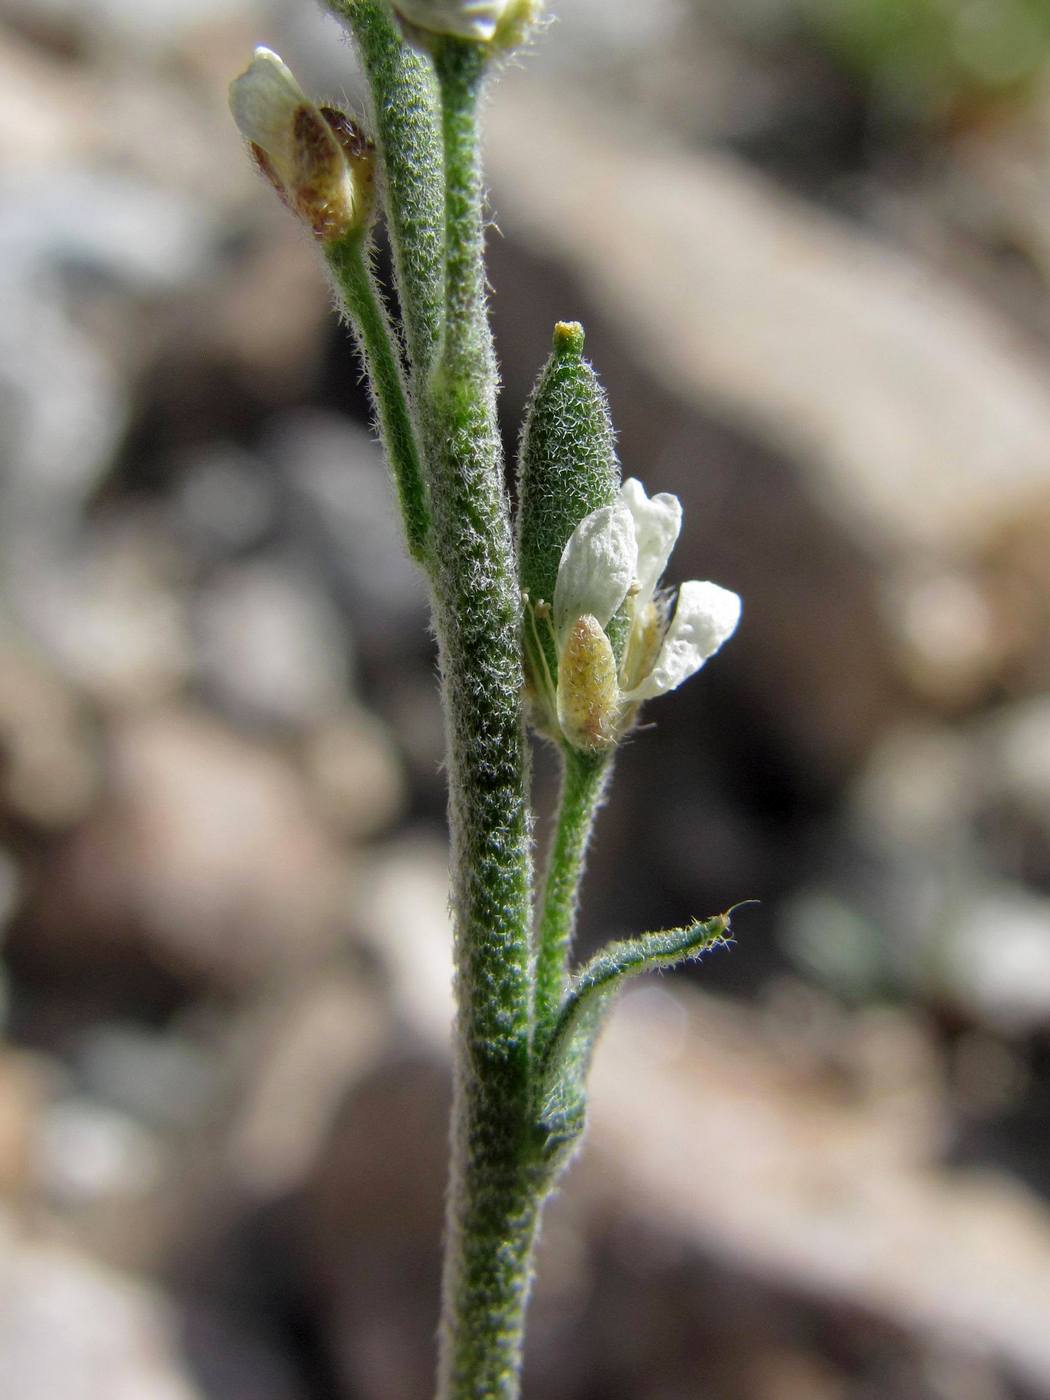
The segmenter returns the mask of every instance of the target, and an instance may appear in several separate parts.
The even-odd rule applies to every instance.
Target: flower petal
[[[682,509],[677,497],[669,493],[660,493],[649,499],[642,482],[630,477],[621,487],[620,498],[631,512],[634,521],[638,554],[636,580],[639,586],[639,601],[644,604],[652,595],[665,568],[681,529]]]
[[[493,38],[499,21],[509,0],[395,0],[395,8],[407,19],[421,28],[434,32],[487,42]]]
[[[624,699],[638,701],[662,694],[677,687],[697,671],[723,644],[734,632],[740,617],[742,604],[738,595],[711,582],[688,581],[681,586],[676,609],[653,668],[633,690],[625,693]]]
[[[273,50],[260,46],[255,49],[252,61],[246,71],[237,77],[230,85],[230,105],[236,124],[245,138],[263,149],[276,165],[282,178],[288,178],[292,152],[295,114],[307,101],[289,68]]]
[[[582,615],[592,615],[603,628],[622,604],[635,575],[637,552],[633,519],[630,510],[618,502],[590,513],[579,523],[564,548],[559,566],[553,602],[554,624],[559,637]]]

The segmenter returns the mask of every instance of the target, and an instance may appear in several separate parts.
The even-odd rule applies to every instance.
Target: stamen
[[[549,606],[539,599],[534,606],[529,604],[528,594],[523,592],[527,615],[529,619],[535,644],[535,650],[540,659],[544,680],[546,684],[548,701],[552,712],[556,712],[556,685],[552,678],[545,651],[539,633],[536,622],[537,614],[549,620],[550,611]]]

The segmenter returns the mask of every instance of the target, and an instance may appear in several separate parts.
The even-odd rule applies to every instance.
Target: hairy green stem
[[[522,717],[521,609],[495,413],[495,370],[485,299],[481,178],[476,117],[484,64],[476,45],[447,39],[434,46],[441,91],[446,187],[444,328],[425,418],[433,516],[433,584],[447,722],[457,996],[451,1179],[449,1191],[438,1394],[444,1400],[508,1400],[517,1395],[524,1313],[539,1194],[531,1119],[529,945],[531,866],[527,805],[527,755]]]
[[[419,400],[437,348],[442,325],[444,292],[442,161],[437,95],[432,65],[404,40],[386,0],[326,0],[352,33],[367,77],[371,98],[371,132],[376,143],[382,178],[382,196],[386,212],[414,396]]]
[[[416,432],[408,405],[401,364],[383,301],[375,280],[366,233],[356,232],[324,249],[342,310],[354,331],[364,360],[380,433],[395,480],[409,551],[418,562],[425,564],[429,516]]]
[[[441,368],[445,379],[468,383],[483,392],[485,409],[495,436],[496,363],[487,311],[484,254],[483,182],[478,134],[478,107],[486,66],[486,55],[478,44],[446,37],[436,43],[435,57],[441,101],[441,125],[445,171],[445,241],[444,330],[441,348]]]
[[[537,930],[535,953],[535,1033],[538,1044],[543,1044],[559,1013],[568,979],[568,966],[586,854],[595,819],[612,769],[611,755],[590,755],[566,748],[563,752],[562,784],[554,834],[551,842]]]

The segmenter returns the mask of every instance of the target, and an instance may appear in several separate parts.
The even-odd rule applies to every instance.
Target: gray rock
[[[128,1116],[84,1096],[61,1098],[47,1107],[37,1126],[34,1147],[34,1184],[44,1200],[63,1210],[97,1203],[145,1196],[157,1188],[165,1159],[161,1147],[148,1130]]]
[[[198,1125],[214,1101],[220,1082],[220,1071],[205,1045],[173,1032],[155,1033],[140,1027],[113,1022],[97,1022],[90,1027],[75,1048],[73,1059],[77,1079],[88,1097],[116,1109],[133,1120],[156,1130],[191,1129]]]
[[[183,977],[230,988],[249,988],[279,971],[311,966],[341,938],[347,891],[346,859],[311,806],[298,772],[286,758],[190,710],[162,709],[125,718],[112,735],[108,790],[67,846],[52,852],[27,916],[35,939],[56,958],[127,959],[132,952]]]
[[[0,1395],[32,1400],[145,1400],[205,1400],[178,1357],[177,1319],[169,1303],[155,1287],[101,1266],[62,1245],[25,1237],[5,1215],[0,1224]]]
[[[1008,1036],[1030,1035],[1050,1028],[1050,898],[1034,895],[1015,883],[987,881],[964,890],[949,926],[944,930],[932,980],[938,993],[979,1023]]]
[[[276,522],[278,503],[273,485],[259,460],[233,443],[218,442],[205,445],[175,464],[173,506],[176,515],[175,528],[194,557],[207,562],[223,559],[260,544]]]
[[[331,413],[304,411],[282,417],[264,444],[264,450],[277,464],[299,506],[303,532],[316,536],[327,564],[356,601],[354,613],[358,633],[378,645],[388,645],[410,632],[417,636],[426,613],[422,577],[406,554],[393,488],[378,444],[357,424]]]
[[[673,140],[631,130],[622,112],[573,105],[563,90],[546,99],[505,85],[489,115],[491,167],[497,207],[534,245],[572,270],[593,304],[622,326],[634,354],[673,393],[715,408],[785,449],[809,476],[810,491],[854,533],[888,556],[901,549],[958,550],[978,540],[1050,483],[1046,443],[1050,434],[1050,366],[1035,346],[1018,344],[1010,325],[975,297],[842,221],[809,206],[724,154],[683,150]]]
[[[195,598],[196,661],[206,691],[233,714],[247,721],[294,727],[308,726],[335,714],[345,702],[349,686],[348,636],[338,613],[309,573],[290,564],[271,560],[230,566],[212,579]]]

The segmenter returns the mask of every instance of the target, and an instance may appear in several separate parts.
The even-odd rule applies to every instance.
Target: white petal
[[[509,0],[395,0],[395,8],[409,21],[429,31],[488,42],[494,35],[499,21]]]
[[[559,635],[582,615],[591,615],[604,627],[623,602],[634,578],[637,555],[633,518],[629,510],[618,502],[590,513],[578,525],[564,548],[557,576],[553,605],[555,628]]]
[[[741,601],[738,595],[711,582],[688,581],[681,586],[676,610],[652,670],[633,690],[625,694],[625,700],[641,700],[662,694],[677,687],[697,671],[735,631],[741,612]]]
[[[280,175],[285,176],[293,142],[295,112],[307,101],[292,73],[275,52],[260,46],[255,51],[252,61],[247,70],[230,84],[230,105],[235,121],[243,136],[263,149],[274,162]]]
[[[638,552],[638,558],[636,578],[639,586],[639,597],[642,604],[651,597],[665,568],[681,529],[682,509],[677,497],[668,493],[660,493],[649,499],[642,482],[630,477],[621,487],[621,499],[631,512],[634,520]]]

